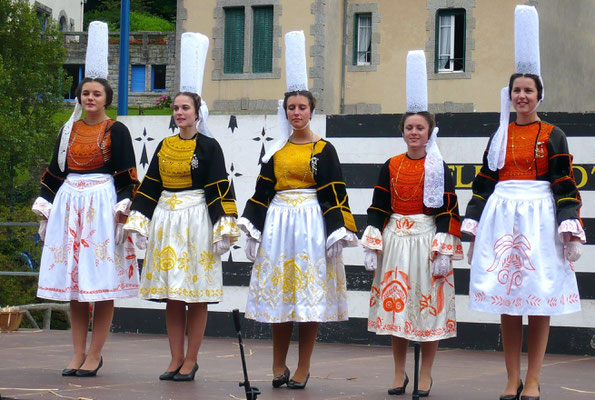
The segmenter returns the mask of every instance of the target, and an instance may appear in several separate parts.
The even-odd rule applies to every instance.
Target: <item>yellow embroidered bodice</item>
[[[159,160],[159,170],[162,182],[164,188],[179,189],[188,188],[192,187],[191,163],[196,147],[196,139],[184,140],[178,135],[164,139],[162,146],[158,154]]]
[[[276,179],[276,183],[274,189],[278,191],[293,189],[301,189],[314,187],[316,184],[310,168],[310,160],[311,156],[320,153],[325,146],[325,142],[319,140],[313,147],[313,143],[299,144],[294,144],[288,141],[283,148],[276,152],[273,157],[274,163],[274,174]]]

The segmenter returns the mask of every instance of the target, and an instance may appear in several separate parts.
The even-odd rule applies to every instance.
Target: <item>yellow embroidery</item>
[[[281,193],[277,193],[278,197],[286,202],[286,204],[291,205],[295,207],[299,204],[301,204],[306,200],[312,199],[316,197],[316,194],[308,195],[289,196]]]
[[[176,259],[177,257],[175,251],[171,246],[167,246],[160,252],[158,248],[154,252],[154,256],[155,268],[160,270],[167,271],[173,269],[176,264]]]
[[[170,209],[173,210],[175,209],[175,206],[183,203],[184,202],[178,199],[176,194],[174,193],[171,197],[171,198],[165,201],[164,202],[170,205]]]
[[[184,140],[177,136],[165,138],[158,154],[159,160],[159,171],[164,186],[170,188],[175,188],[179,189],[191,187],[192,185],[191,167],[190,163],[195,151],[196,144],[196,140]]]

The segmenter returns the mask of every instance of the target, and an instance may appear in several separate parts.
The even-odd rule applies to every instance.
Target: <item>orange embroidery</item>
[[[384,310],[393,312],[393,324],[394,322],[394,314],[403,311],[408,297],[408,291],[410,287],[408,283],[408,276],[405,272],[391,270],[386,273],[381,283],[382,291],[380,298],[381,298]]]

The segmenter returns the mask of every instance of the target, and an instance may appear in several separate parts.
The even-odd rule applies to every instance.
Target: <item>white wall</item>
[[[33,7],[37,3],[51,9],[51,16],[54,20],[59,21],[61,15],[66,15],[68,29],[67,27],[66,31],[83,31],[83,20],[84,2],[87,0],[29,0],[29,2]],[[71,30],[70,22],[72,18],[74,21],[74,26]]]

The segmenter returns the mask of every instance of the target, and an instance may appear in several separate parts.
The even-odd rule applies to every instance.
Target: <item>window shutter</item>
[[[354,33],[353,38],[354,36],[353,47],[353,65],[357,65],[358,41],[359,26],[358,22],[359,18],[359,14],[356,13],[354,16]]]
[[[131,82],[131,92],[145,92],[145,73],[146,69],[144,65],[132,65]]]
[[[224,73],[243,73],[244,55],[244,8],[242,7],[224,8],[225,16],[225,24],[224,57]]]
[[[254,73],[265,73],[272,72],[272,55],[273,33],[273,6],[264,6],[262,7],[253,7],[253,19],[254,23],[253,30],[253,45],[252,64]]]

